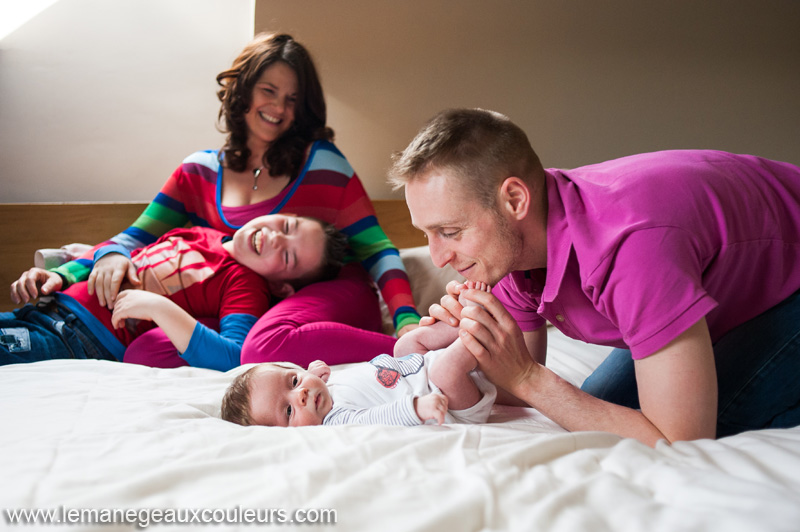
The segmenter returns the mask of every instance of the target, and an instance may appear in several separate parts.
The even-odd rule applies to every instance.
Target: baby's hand
[[[483,291],[487,292],[491,292],[491,287],[487,283],[476,281],[466,281],[464,284],[464,289],[474,289]],[[459,297],[459,302],[463,307],[472,306],[480,306],[479,304],[469,300],[463,297],[463,289]]]
[[[331,374],[331,368],[324,362],[320,360],[315,360],[310,363],[308,367],[308,372],[312,373],[321,379],[326,383]]]
[[[414,404],[417,415],[423,422],[434,418],[440,425],[444,423],[445,415],[447,411],[448,401],[447,397],[438,393],[433,393],[423,396],[414,398]]]

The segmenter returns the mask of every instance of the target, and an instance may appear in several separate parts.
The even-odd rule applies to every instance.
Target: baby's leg
[[[442,351],[435,360],[429,370],[429,377],[432,383],[438,387],[448,400],[448,408],[452,410],[464,410],[474,405],[480,401],[482,394],[469,374],[477,365],[476,359],[464,345],[459,337],[449,346]]]
[[[405,356],[414,353],[424,354],[429,351],[443,348],[448,346],[453,343],[458,336],[458,328],[451,326],[444,322],[438,321],[430,325],[419,327],[407,333],[397,340],[394,346],[393,356],[397,358]]]
[[[464,345],[458,336],[438,357],[430,370],[430,379],[442,392],[448,399],[448,408],[454,410],[462,410],[473,406],[480,401],[482,394],[473,380],[468,374],[477,367],[477,361]],[[481,282],[466,281],[466,288],[490,291],[489,285]],[[461,297],[459,302],[464,306],[471,306],[476,304]]]

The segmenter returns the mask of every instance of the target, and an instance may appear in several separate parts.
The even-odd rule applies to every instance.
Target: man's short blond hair
[[[432,118],[419,132],[404,151],[395,154],[389,174],[389,182],[396,190],[417,179],[432,169],[446,170],[459,179],[464,189],[471,191],[484,206],[491,208],[495,206],[498,187],[508,177],[518,177],[531,187],[544,177],[543,168],[524,131],[500,113],[481,109],[450,109],[442,112]]]

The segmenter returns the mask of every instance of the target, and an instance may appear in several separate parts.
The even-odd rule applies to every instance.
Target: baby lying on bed
[[[53,298],[0,315],[0,365],[61,358],[87,358],[122,360],[123,352],[130,342],[155,324],[163,330],[189,365],[225,371],[239,365],[241,346],[248,331],[269,306],[269,293],[285,297],[306,284],[336,277],[345,255],[346,237],[331,225],[312,218],[275,214],[255,218],[236,231],[232,237],[215,229],[197,226],[173,229],[153,243],[135,251],[133,257],[117,245],[105,245],[95,250],[95,261],[109,252],[124,255],[140,280],[141,289],[120,292],[111,311],[89,293],[86,281],[76,283],[55,293]],[[11,297],[17,304],[39,296],[46,288],[61,290],[63,279],[55,272],[33,267],[11,286]],[[219,333],[197,322],[197,317],[220,318]]]
[[[328,365],[319,360],[311,363],[307,371],[291,363],[265,363],[257,365],[236,377],[227,390],[222,403],[222,419],[243,425],[294,426],[358,424],[379,424],[413,426],[432,420],[438,423],[482,423],[487,421],[497,394],[495,387],[476,368],[476,361],[458,337],[458,329],[438,321],[432,325],[418,328],[403,336],[395,345],[394,357],[383,353],[370,361],[332,372]],[[469,282],[468,287],[489,291],[485,284]]]

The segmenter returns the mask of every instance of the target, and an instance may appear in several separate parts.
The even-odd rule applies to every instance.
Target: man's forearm
[[[634,438],[651,446],[665,437],[640,411],[613,404],[596,398],[580,390],[544,366],[540,366],[536,378],[522,382],[512,393],[569,431],[603,431],[617,434],[621,436]]]

